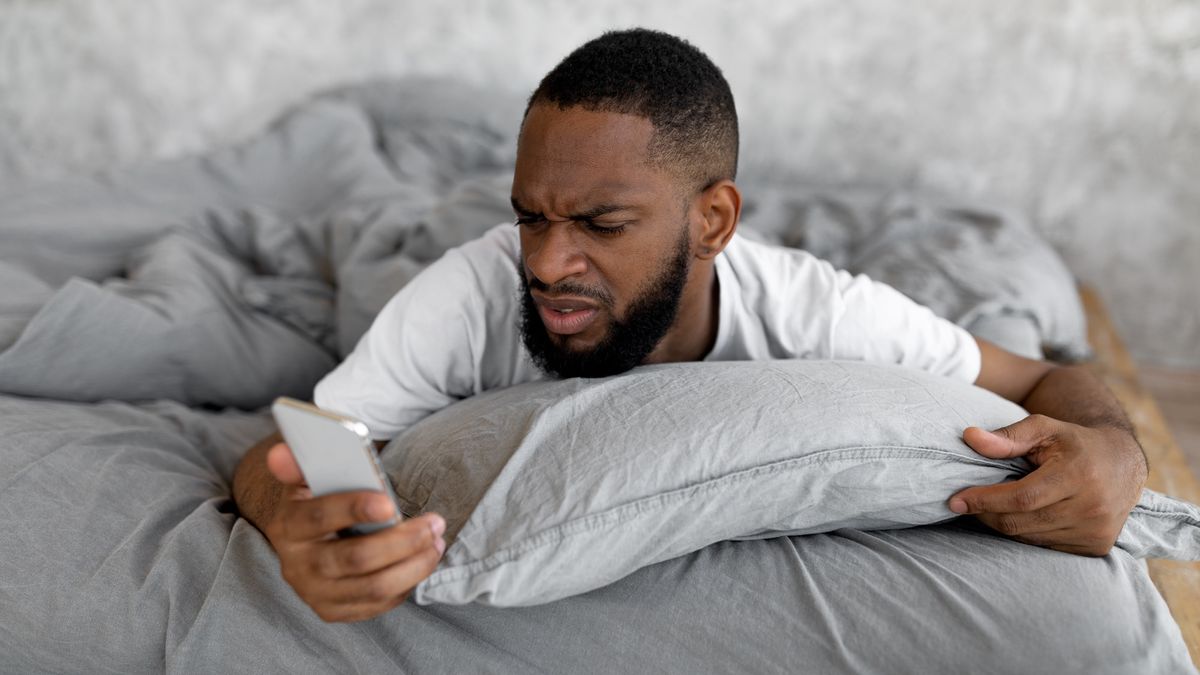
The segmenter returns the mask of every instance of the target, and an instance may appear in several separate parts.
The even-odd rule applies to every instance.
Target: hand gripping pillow
[[[675,364],[641,367],[618,377],[530,383],[463,400],[416,424],[386,447],[383,460],[407,514],[435,511],[446,517],[448,549],[440,567],[415,589],[416,602],[513,606],[544,603],[604,586],[642,567],[691,552],[718,541],[826,532],[841,528],[886,529],[932,524],[954,518],[945,502],[958,489],[1012,479],[1030,470],[1025,460],[991,460],[974,453],[960,438],[966,426],[1000,427],[1026,416],[1022,408],[980,388],[913,370],[851,362],[798,360]],[[1200,557],[1200,508],[1148,492],[1131,516],[1118,544],[1137,556]]]

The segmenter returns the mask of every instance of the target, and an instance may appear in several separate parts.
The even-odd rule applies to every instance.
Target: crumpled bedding
[[[313,384],[352,348],[388,297],[444,251],[511,217],[508,196],[521,102],[451,83],[421,80],[335,91],[296,109],[255,141],[210,155],[49,184],[13,187],[0,194],[0,278],[10,290],[0,302],[0,387],[6,393],[81,401],[167,398],[189,404],[257,408],[282,393],[307,398]],[[1053,354],[1075,358],[1088,353],[1082,311],[1069,274],[1053,251],[1021,219],[992,210],[942,204],[909,194],[848,189],[830,194],[792,185],[749,186],[745,235],[804,247],[846,268],[890,283],[941,314],[1020,353],[1036,355],[1044,344]]]
[[[911,192],[853,187],[830,192],[802,186],[785,189],[768,183],[760,191],[752,181],[747,191],[759,196],[745,222],[768,240],[783,245],[803,248],[839,267],[884,281],[977,335],[1024,356],[1074,362],[1090,357],[1084,314],[1070,274],[1060,257],[1038,236],[1030,223],[1019,213],[997,207],[915,195]]]
[[[230,475],[244,448],[272,427],[265,413],[195,410],[174,402],[84,404],[0,396],[0,671],[17,673],[427,672],[666,673],[691,672],[986,672],[1193,673],[1179,629],[1140,563],[1121,550],[1101,559],[1068,555],[1015,543],[963,523],[885,532],[840,531],[808,536],[721,543],[638,571],[602,589],[540,606],[521,608],[406,604],[373,620],[354,624],[325,624],[284,584],[271,548],[255,528],[236,516],[228,495]]]
[[[352,348],[386,299],[443,251],[510,217],[506,195],[521,101],[446,82],[415,80],[334,91],[298,107],[255,140],[207,155],[57,182],[0,188],[0,592],[0,670],[16,672],[438,671],[451,672],[773,671],[934,672],[973,671],[1194,672],[1177,628],[1141,566],[1123,553],[1091,560],[1020,545],[960,524],[884,533],[855,532],[719,544],[642,570],[598,591],[529,609],[407,605],[362,625],[324,625],[285,585],[263,536],[234,513],[228,482],[240,453],[273,427],[261,407],[280,394],[307,397],[314,382]],[[939,308],[957,321],[979,321],[993,310],[1036,326],[1038,343],[1084,349],[1070,312],[1040,298],[1071,291],[1069,279],[1047,274],[1039,291],[966,295]],[[845,260],[876,261],[886,282],[886,250],[870,257],[856,248]],[[808,220],[803,244],[821,251],[821,233]],[[794,186],[770,186],[790,204],[801,198]],[[922,301],[921,288],[951,288],[950,281],[905,286]],[[987,220],[992,235],[1014,222]],[[918,217],[906,229],[917,242]]]

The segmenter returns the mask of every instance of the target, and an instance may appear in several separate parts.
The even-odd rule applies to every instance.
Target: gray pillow
[[[504,606],[542,604],[604,586],[643,567],[725,540],[827,532],[842,528],[885,529],[931,524],[954,518],[945,503],[956,490],[1015,477],[1029,470],[1025,460],[996,461],[979,456],[960,440],[966,426],[999,427],[1024,417],[1023,409],[980,388],[913,370],[838,361],[762,361],[651,365],[614,378],[531,383],[464,400],[416,424],[384,450],[384,462],[407,514],[433,510],[447,517],[448,549],[440,567],[415,590],[417,603],[480,603]],[[1136,554],[1200,558],[1200,508],[1152,494],[1150,507],[1136,509],[1118,544]]]

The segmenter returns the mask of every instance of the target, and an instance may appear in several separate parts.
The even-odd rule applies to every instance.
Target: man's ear
[[[702,227],[696,250],[696,257],[703,259],[711,259],[716,257],[730,241],[738,224],[742,202],[740,191],[732,180],[722,179],[706,188],[700,196],[701,223]]]

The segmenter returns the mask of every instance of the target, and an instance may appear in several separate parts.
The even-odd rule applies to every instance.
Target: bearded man
[[[493,389],[546,378],[611,376],[651,363],[761,359],[834,358],[897,364],[971,382],[1023,405],[1033,415],[996,433],[969,427],[963,439],[989,458],[1027,454],[1039,468],[1019,482],[969,488],[951,497],[948,505],[1024,542],[1090,556],[1108,552],[1146,481],[1146,461],[1115,398],[1088,371],[1019,357],[972,335],[885,285],[840,271],[802,251],[768,246],[735,235],[743,199],[735,183],[739,130],[733,96],[719,69],[696,47],[664,33],[638,29],[605,34],[574,51],[544,78],[530,98],[521,127],[512,190],[515,223],[502,224],[439,259],[392,297],[349,357],[316,386],[317,405],[364,420],[380,445],[424,417],[454,402]],[[263,532],[279,556],[283,576],[320,617],[329,621],[364,620],[398,606],[435,567],[444,550],[444,520],[430,513],[362,537],[336,538],[335,533],[355,523],[389,520],[395,511],[388,497],[362,491],[312,498],[288,447],[275,435],[248,450],[234,477],[235,499],[241,513]]]

